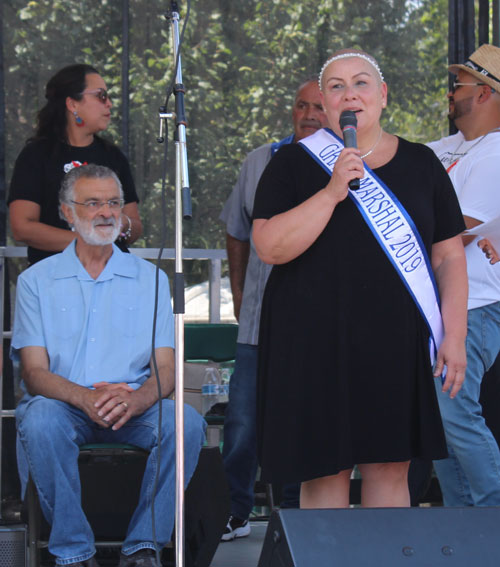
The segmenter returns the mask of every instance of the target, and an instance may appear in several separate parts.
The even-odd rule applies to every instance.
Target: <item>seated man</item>
[[[118,236],[123,196],[119,180],[111,170],[103,166],[87,165],[72,170],[65,178],[60,193],[60,209],[76,234],[76,239],[62,252],[30,267],[18,279],[14,329],[12,339],[13,357],[20,356],[23,379],[27,392],[16,410],[20,475],[25,488],[29,470],[37,488],[43,513],[52,527],[49,542],[49,551],[56,556],[56,565],[96,567],[94,537],[81,507],[77,462],[80,445],[95,442],[128,443],[150,450],[138,505],[130,522],[120,560],[120,567],[155,566],[151,509],[158,451],[158,390],[151,352],[151,335],[155,293],[155,267],[146,261],[120,251],[113,243]],[[175,467],[174,402],[165,398],[162,402],[161,467],[155,499],[156,538],[160,548],[170,541],[174,523]],[[155,354],[162,398],[168,396],[174,388],[174,327],[167,276],[160,271],[158,313],[155,342]],[[204,439],[204,421],[193,408],[185,405],[185,484],[193,474]]]

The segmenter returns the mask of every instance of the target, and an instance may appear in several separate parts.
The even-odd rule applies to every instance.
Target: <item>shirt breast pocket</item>
[[[112,308],[111,319],[113,327],[118,336],[131,338],[136,337],[142,334],[146,331],[147,323],[145,320],[145,310],[140,299],[127,294],[114,294],[112,304]]]
[[[80,295],[65,294],[54,302],[54,319],[53,332],[58,338],[68,340],[73,338],[80,333],[85,323],[82,301]]]

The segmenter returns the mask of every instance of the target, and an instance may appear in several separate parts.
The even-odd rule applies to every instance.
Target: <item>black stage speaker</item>
[[[26,567],[26,553],[27,545],[26,526],[21,524],[0,524],[0,567]]]
[[[127,531],[128,524],[138,502],[143,474],[149,453],[141,449],[131,450],[104,446],[103,450],[81,450],[79,457],[79,467],[82,497],[82,507],[97,539],[106,540],[123,540]],[[49,530],[47,525],[45,534],[48,538]]]
[[[185,561],[186,567],[209,567],[227,523],[230,512],[230,502],[229,489],[225,475],[221,453],[218,447],[205,447],[201,451],[197,468],[186,491],[185,502]]]
[[[398,508],[314,510],[283,510],[273,513],[269,523],[258,567],[475,567],[498,567],[500,563],[500,507],[476,508],[434,508]]]
[[[143,474],[148,454],[141,451],[132,451],[110,448],[96,451],[80,451],[79,464],[82,492],[82,506],[92,528],[97,540],[119,541],[124,539],[129,521],[137,504]],[[208,567],[215,553],[229,516],[229,490],[225,475],[221,453],[218,447],[203,447],[200,453],[198,464],[185,494],[185,567]],[[50,528],[42,515],[41,538],[47,540]],[[166,548],[164,555],[171,555],[172,551]]]

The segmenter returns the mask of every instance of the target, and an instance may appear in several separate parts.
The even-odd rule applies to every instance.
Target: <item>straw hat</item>
[[[452,74],[457,74],[460,69],[467,72],[483,83],[488,85],[500,93],[500,48],[489,44],[482,44],[469,58],[464,64],[458,64],[450,65],[448,69]]]

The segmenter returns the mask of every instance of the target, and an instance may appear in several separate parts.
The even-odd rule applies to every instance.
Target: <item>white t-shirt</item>
[[[428,144],[447,169],[458,196],[463,215],[485,222],[500,217],[500,132],[497,131],[467,142],[461,132]],[[466,246],[466,253],[469,284],[469,293],[468,310],[500,301],[500,263],[492,266],[477,245],[479,237]]]

